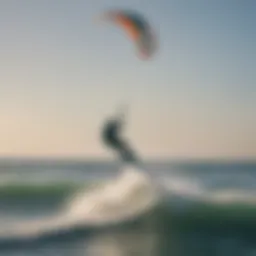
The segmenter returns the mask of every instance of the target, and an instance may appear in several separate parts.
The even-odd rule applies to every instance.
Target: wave
[[[91,184],[84,187],[72,184],[60,185],[56,189],[56,184],[52,186],[52,190],[47,187],[41,188],[40,192],[52,194],[63,192],[70,192],[67,201],[56,215],[37,220],[13,224],[11,226],[1,227],[0,234],[0,246],[7,246],[15,242],[17,243],[41,241],[68,235],[77,236],[74,234],[86,233],[92,230],[107,228],[131,223],[136,220],[140,219],[144,219],[148,216],[156,215],[157,221],[164,222],[167,226],[169,221],[174,222],[179,221],[183,223],[193,223],[195,226],[204,221],[208,223],[226,223],[233,221],[247,223],[255,223],[256,217],[256,208],[255,195],[251,193],[242,193],[238,191],[231,191],[213,192],[207,191],[199,184],[190,180],[181,179],[163,180],[158,180],[142,170],[127,166],[116,178],[107,182],[98,184],[94,188]],[[23,188],[28,192],[34,191],[35,187]],[[18,191],[17,188],[9,188],[9,191]]]
[[[194,201],[220,205],[223,204],[227,205],[231,204],[241,204],[254,206],[256,207],[256,190],[234,189],[228,189],[208,190],[200,183],[196,181],[190,179],[186,180],[185,178],[171,178],[173,179],[162,180],[162,183],[165,188],[165,190],[169,191],[170,195],[189,200]]]
[[[66,203],[58,214],[54,216],[34,221],[24,222],[20,224],[13,224],[11,227],[1,228],[0,237],[2,241],[26,239],[36,239],[39,237],[45,237],[46,234],[51,235],[61,232],[61,233],[79,228],[87,229],[108,226],[129,221],[153,209],[161,200],[161,195],[159,187],[154,184],[146,173],[127,166],[117,178],[99,186],[89,189],[80,190],[76,195],[69,198]]]
[[[8,183],[0,186],[0,199],[9,198],[18,198],[22,199],[34,197],[36,198],[39,196],[47,197],[68,195],[74,193],[82,188],[86,188],[91,189],[89,188],[94,187],[100,185],[99,183],[77,184],[78,183],[67,183],[60,182],[58,183],[47,183],[43,184],[21,183]]]
[[[35,198],[41,197],[49,198],[62,196],[63,197],[68,197],[79,194],[80,198],[76,200],[82,200],[82,194],[86,194],[87,197],[89,191],[91,196],[93,191],[107,187],[107,183],[111,189],[116,188],[116,183],[112,182],[128,182],[133,177],[135,177],[134,172],[139,170],[129,168],[131,169],[126,169],[114,180],[104,183],[107,181],[97,181],[85,183],[83,182],[43,182],[39,183],[11,182],[0,184],[0,200],[13,198],[17,197],[18,199]],[[197,180],[183,177],[159,178],[152,178],[150,179],[158,180],[161,185],[168,195],[170,199],[177,198],[184,201],[202,202],[216,204],[239,204],[256,205],[256,191],[247,189],[228,189],[228,188],[212,190],[207,189],[202,183]],[[144,177],[147,173],[143,173]],[[146,176],[149,180],[149,175]],[[141,176],[142,171],[139,172]]]

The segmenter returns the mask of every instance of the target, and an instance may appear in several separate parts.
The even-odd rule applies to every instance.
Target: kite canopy
[[[155,51],[156,45],[156,40],[151,28],[148,22],[139,14],[133,11],[114,10],[112,11],[108,11],[103,14],[103,20],[110,21],[119,26],[125,31],[128,36],[135,44],[140,57],[147,59],[151,57]]]

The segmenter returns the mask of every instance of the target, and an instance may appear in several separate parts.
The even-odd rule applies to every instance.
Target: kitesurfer
[[[124,125],[124,115],[118,115],[120,116],[113,117],[108,119],[103,127],[102,134],[102,138],[104,143],[109,147],[116,151],[122,161],[131,163],[132,162],[137,162],[137,157],[136,157],[134,152],[133,151],[130,147],[127,141],[124,140],[121,136],[121,132]]]

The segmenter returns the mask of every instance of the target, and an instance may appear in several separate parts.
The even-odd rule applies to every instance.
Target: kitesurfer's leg
[[[128,144],[122,141],[120,141],[118,147],[116,148],[118,151],[123,161],[128,162],[133,162],[137,161],[137,157],[136,159],[135,155],[128,145]]]

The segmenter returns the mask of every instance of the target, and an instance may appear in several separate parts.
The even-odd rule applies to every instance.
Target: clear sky
[[[252,0],[193,0],[53,0],[2,0],[0,4],[0,57],[1,61],[0,78],[0,156],[62,156],[109,157],[111,153],[101,144],[99,131],[103,121],[108,115],[115,111],[117,106],[124,101],[130,104],[126,137],[130,138],[137,150],[145,157],[250,158],[256,158],[256,25],[256,1]],[[158,34],[159,40],[159,50],[153,59],[148,62],[139,60],[134,51],[134,46],[120,29],[111,25],[97,23],[95,18],[108,8],[127,8],[137,10],[147,17]]]

